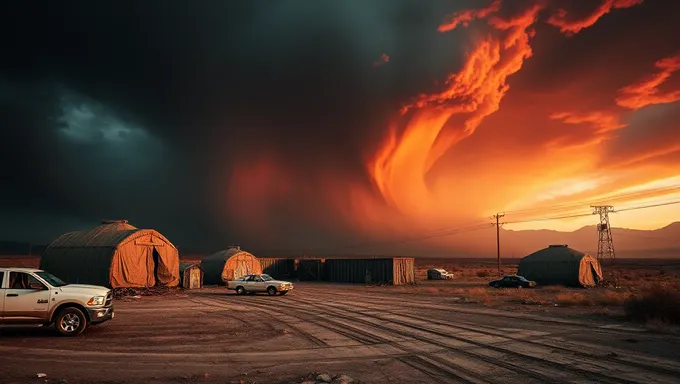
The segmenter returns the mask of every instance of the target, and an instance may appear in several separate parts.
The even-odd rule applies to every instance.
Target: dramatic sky
[[[680,205],[632,209],[680,200],[680,41],[680,2],[661,0],[488,0],[204,1],[23,1],[4,1],[0,7],[0,27],[3,57],[0,63],[0,173],[0,239],[47,243],[65,231],[87,228],[104,219],[128,219],[134,226],[158,229],[180,247],[209,252],[234,243],[255,251],[335,252],[357,244],[389,244],[388,251],[400,254],[400,240],[484,226],[496,212],[506,212],[507,228],[572,230],[598,222],[590,213],[590,203],[606,203],[623,210],[611,218],[615,226],[652,230],[680,219]],[[417,247],[450,247],[465,243],[464,233],[421,240]]]

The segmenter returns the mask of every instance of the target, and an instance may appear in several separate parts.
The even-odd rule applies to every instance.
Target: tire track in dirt
[[[412,337],[420,341],[442,347],[455,354],[463,355],[468,359],[451,359],[455,356],[447,355],[447,359],[441,361],[442,364],[454,365],[461,369],[481,378],[482,382],[507,382],[507,377],[518,373],[522,375],[522,381],[527,383],[527,378],[532,378],[541,383],[550,378],[551,383],[566,383],[570,382],[561,371],[555,371],[553,366],[548,370],[533,367],[529,370],[523,366],[506,362],[497,354],[484,355],[484,347],[481,352],[471,352],[470,344],[459,341],[453,345],[425,337],[414,335],[412,332],[392,329],[375,323],[352,317],[354,321],[361,323],[362,325],[355,324],[354,326],[364,328],[369,327]],[[344,314],[334,311],[330,311],[325,307],[325,312],[332,312],[336,317],[349,318]],[[334,321],[328,316],[316,315],[324,321]],[[284,305],[283,306],[291,310],[299,310],[303,308]],[[492,376],[504,377],[503,381],[493,381]],[[503,372],[492,374],[499,367],[503,368]],[[263,301],[262,305],[269,305]],[[443,336],[451,338],[448,334]],[[479,368],[480,364],[485,368]],[[314,308],[310,306],[307,310]],[[473,370],[478,367],[477,371]]]
[[[392,313],[397,316],[404,317],[462,330],[466,330],[491,336],[500,336],[517,342],[540,346],[547,347],[586,358],[595,358],[627,365],[631,365],[638,368],[657,372],[658,373],[680,377],[680,370],[676,363],[661,361],[657,358],[651,359],[642,356],[626,357],[619,357],[619,353],[629,353],[616,348],[607,348],[611,352],[604,354],[600,353],[603,351],[594,348],[589,344],[584,344],[574,345],[577,349],[565,347],[564,344],[571,344],[570,342],[562,340],[555,340],[551,337],[546,337],[556,343],[544,341],[546,339],[531,340],[521,337],[515,337],[502,331],[498,331],[485,327],[481,327],[469,322],[461,322],[457,321],[455,324],[421,317],[409,314],[398,312],[400,313]],[[660,365],[653,365],[641,362],[640,360],[656,363]]]
[[[327,342],[315,336],[309,332],[302,330],[302,326],[288,322],[285,323],[293,330],[295,334],[305,339],[310,342],[314,345],[321,347],[326,347],[330,346]],[[204,298],[202,299],[195,299],[193,298],[189,300],[198,304],[207,305],[215,308],[226,309],[223,305],[218,305]],[[280,317],[274,316],[272,311],[265,310],[261,312],[263,312],[272,318],[272,320],[278,321],[285,320]]]
[[[375,295],[364,295],[353,293],[347,293],[343,292],[342,298],[346,300],[351,298],[364,303],[371,303],[382,305],[392,304],[398,306],[409,305],[420,308],[445,312],[450,312],[454,307],[456,312],[472,315],[493,315],[498,310],[483,308],[465,308],[463,304],[458,302],[436,301],[431,299],[417,300],[409,300],[402,298],[397,298],[393,295],[386,294],[381,292]],[[578,328],[586,329],[602,333],[626,335],[627,336],[632,332],[636,332],[645,333],[649,338],[663,339],[663,336],[650,334],[646,329],[639,327],[630,327],[626,329],[615,328],[611,328],[611,325],[603,325],[593,327],[593,322],[583,322],[565,319],[555,318],[548,318],[538,315],[531,314],[504,312],[505,317],[526,321]],[[333,302],[337,301],[338,297],[329,294],[327,290],[321,290],[318,288],[313,288],[308,292],[304,292],[319,298],[326,298]],[[408,294],[397,294],[404,296],[412,296]]]
[[[569,381],[554,379],[561,374],[553,372],[548,377],[544,371],[540,374],[525,368],[503,362],[497,359],[491,359],[486,356],[454,348],[449,344],[437,342],[403,332],[398,334],[409,337],[428,345],[438,347],[443,351],[428,353],[414,351],[416,359],[426,359],[415,364],[404,361],[408,365],[422,367],[426,364],[430,370],[434,367],[442,374],[453,379],[467,382],[500,383],[506,383],[507,378],[518,374],[523,374],[523,382],[527,382],[526,378],[528,377],[538,380],[535,382],[545,382],[545,378],[552,377],[551,383],[565,383]],[[306,318],[307,321],[325,324],[333,323],[337,326],[345,327],[348,331],[362,333],[368,337],[375,336],[375,331],[395,334],[395,329],[380,327],[370,323],[356,324],[348,323],[346,319],[340,320],[327,315],[317,314],[324,312],[318,308],[310,308],[305,309],[302,313],[296,311],[295,316]],[[273,306],[269,299],[249,299],[248,304],[256,308],[268,309]],[[277,307],[295,311],[301,308],[287,305],[277,302]],[[458,354],[463,354],[468,358],[473,357],[473,361],[461,358]],[[366,324],[372,328],[372,332],[367,331]],[[494,377],[503,377],[503,380],[495,380]],[[452,372],[451,367],[456,367]],[[390,340],[385,340],[386,344]],[[451,351],[455,355],[450,355]]]
[[[523,367],[529,365],[534,369],[539,364],[559,372],[569,371],[573,375],[577,375],[575,379],[584,378],[594,379],[600,382],[635,383],[642,378],[635,372],[631,372],[627,366],[618,366],[617,377],[605,374],[600,371],[613,368],[611,362],[606,366],[598,365],[599,361],[557,354],[550,350],[541,349],[530,351],[531,353],[520,353],[508,348],[500,347],[488,342],[478,342],[479,334],[474,337],[469,336],[453,335],[440,329],[434,329],[428,324],[420,324],[377,315],[373,315],[343,308],[339,309],[329,302],[319,303],[327,311],[339,316],[354,315],[353,320],[377,328],[412,336],[420,340],[428,341],[443,346],[447,345],[431,337],[431,335],[453,339],[466,343],[470,346],[480,347],[492,351],[508,355],[505,359],[507,361],[498,360],[492,362],[507,368],[519,370],[535,378],[534,372]],[[304,302],[298,301],[298,306],[289,306],[289,310],[320,310],[308,300]],[[506,362],[513,359],[524,360],[524,364],[520,365]],[[412,330],[432,334],[429,336],[416,336]],[[371,318],[378,321],[378,323],[364,319],[357,318],[356,315]],[[395,329],[394,325],[404,327],[412,331],[406,331]],[[476,357],[489,360],[487,356],[473,354]],[[555,377],[557,372],[551,372],[549,377]],[[329,311],[329,306],[336,307],[333,311]],[[676,381],[665,378],[668,383]],[[387,328],[384,323],[392,324]],[[290,297],[291,302],[296,300]],[[657,376],[656,379],[665,379]],[[529,348],[524,349],[529,352]]]
[[[650,366],[646,364],[635,364],[639,368],[655,371],[664,375],[677,376],[677,371],[671,368]],[[594,361],[583,361],[580,363],[583,363],[595,365],[595,368],[605,369],[611,369],[613,358],[610,357],[605,366],[598,366],[601,357]],[[382,316],[377,316],[366,312],[358,311],[351,311],[359,314],[379,318],[383,320],[390,320],[389,318]],[[620,370],[621,369],[626,370],[630,364],[628,360],[618,360]],[[578,356],[583,356],[583,354],[573,350],[567,350],[571,353],[573,353]],[[420,319],[428,324],[424,326],[427,327],[431,324],[431,320],[429,319]],[[447,327],[456,328],[456,325],[448,323],[444,323]],[[322,304],[332,306],[337,308],[337,305],[326,302]],[[505,335],[500,335],[496,334],[490,334],[490,336],[498,336],[506,338],[508,337]],[[526,342],[526,340],[520,339],[516,340],[520,342]],[[618,377],[617,380],[621,381],[626,379]],[[348,310],[341,306],[340,310]],[[670,382],[673,382],[673,379],[666,379]],[[352,305],[357,305],[357,303],[348,303]],[[409,322],[408,326],[413,326],[413,324]],[[591,358],[593,356],[586,356],[587,358]],[[600,374],[595,371],[594,374]],[[637,376],[633,382],[638,379]]]
[[[553,343],[544,341],[546,339],[531,340],[521,337],[514,337],[506,332],[499,331],[492,327],[482,326],[477,323],[456,319],[455,323],[448,322],[412,315],[397,307],[379,304],[371,307],[363,306],[367,311],[357,311],[363,314],[370,314],[374,312],[385,312],[400,316],[445,326],[460,330],[465,330],[492,336],[499,336],[519,342],[539,346],[547,347],[587,358],[600,358],[626,365],[633,365],[639,368],[667,375],[675,375],[680,377],[680,370],[675,362],[657,358],[650,359],[644,356],[635,355],[620,357],[621,354],[630,355],[630,352],[616,348],[608,347],[609,353],[603,355],[596,345],[582,343],[575,345],[576,349],[565,347],[565,340],[557,340]],[[335,300],[335,304],[343,303],[347,305],[360,306],[364,303]],[[324,301],[324,305],[334,305]]]
[[[380,335],[373,332],[367,332],[359,327],[352,327],[318,314],[298,313],[292,315],[288,312],[282,312],[292,316],[300,318],[305,321],[325,327],[334,332],[340,333],[360,342],[364,345],[391,345],[401,353],[383,356],[387,358],[394,358],[420,371],[439,383],[471,383],[493,383],[500,382],[487,379],[482,377],[477,373],[455,365],[451,361],[439,358],[435,355],[446,351],[448,349],[438,346],[433,347],[431,343],[423,343],[427,349],[404,345],[408,340],[401,340],[389,335],[393,332],[381,332],[388,335]],[[247,304],[263,311],[271,311],[273,307],[268,299],[249,296]]]

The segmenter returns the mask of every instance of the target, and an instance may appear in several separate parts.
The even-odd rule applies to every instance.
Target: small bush
[[[477,277],[484,278],[485,278],[491,275],[490,274],[488,271],[484,270],[481,270],[476,272]]]
[[[626,314],[631,320],[643,322],[657,322],[673,324],[680,324],[680,293],[675,287],[663,286],[659,285],[651,288],[642,293],[631,298],[625,302],[625,310]]]

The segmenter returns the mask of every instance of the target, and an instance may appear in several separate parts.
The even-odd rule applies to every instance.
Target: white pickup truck
[[[47,326],[54,324],[58,332],[63,335],[74,336],[83,332],[88,325],[98,324],[113,318],[114,314],[111,289],[105,287],[90,285],[68,284],[47,272],[38,269],[18,268],[0,268],[0,324],[41,324]]]

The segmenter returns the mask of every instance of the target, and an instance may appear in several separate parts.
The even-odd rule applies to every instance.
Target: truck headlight
[[[90,298],[87,303],[88,306],[94,306],[103,305],[105,301],[105,297],[103,296],[96,296],[91,298]]]

